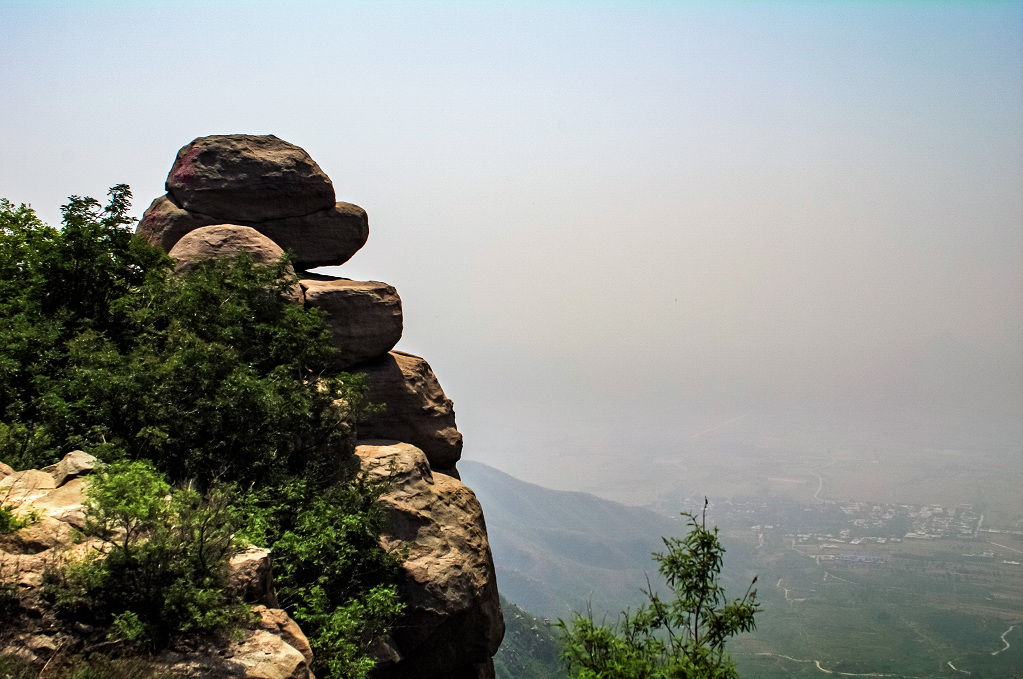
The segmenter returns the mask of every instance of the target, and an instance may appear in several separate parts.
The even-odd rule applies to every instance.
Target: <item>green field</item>
[[[752,564],[760,573],[763,611],[758,617],[758,630],[736,641],[731,648],[743,677],[768,679],[778,677],[821,676],[830,672],[838,676],[941,677],[1023,678],[1023,613],[1019,605],[1019,588],[1023,586],[1017,567],[990,565],[968,569],[937,554],[910,560],[893,553],[885,565],[842,567],[826,562],[819,563],[780,543],[759,548]]]

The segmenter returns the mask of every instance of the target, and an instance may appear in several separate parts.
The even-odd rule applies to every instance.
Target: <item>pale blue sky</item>
[[[677,417],[684,432],[692,412],[716,413],[804,399],[820,403],[917,403],[926,412],[962,412],[964,406],[997,414],[1013,452],[1020,446],[1023,332],[1023,3],[690,3],[362,3],[0,2],[0,196],[31,203],[51,223],[69,193],[100,196],[115,182],[133,186],[138,214],[157,196],[177,149],[198,135],[268,132],[305,147],[333,179],[339,198],[367,208],[372,229],[369,245],[337,274],[396,284],[405,304],[406,332],[400,348],[427,356],[453,399],[467,442],[466,454],[531,479],[570,487],[570,474],[551,480],[536,477],[537,462],[554,457],[585,461],[587,449],[559,430],[559,416],[597,432]]]

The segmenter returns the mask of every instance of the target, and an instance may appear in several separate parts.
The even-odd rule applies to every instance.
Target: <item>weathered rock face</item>
[[[240,225],[252,227],[272,240],[282,248],[293,253],[295,266],[300,270],[329,265],[339,265],[349,260],[366,242],[369,231],[367,214],[363,209],[350,203],[338,202],[334,206],[310,214],[263,221],[232,220]],[[168,196],[161,196],[155,200],[146,211],[136,230],[153,245],[168,252],[186,234],[198,228],[224,223],[224,219],[185,210]]]
[[[270,549],[251,546],[231,557],[229,562],[230,568],[230,573],[226,584],[228,588],[238,593],[245,601],[258,603],[266,607],[277,608],[278,602],[273,582],[272,561]]]
[[[259,615],[263,628],[279,636],[286,642],[301,653],[310,666],[313,661],[313,652],[306,636],[298,625],[284,610],[277,608],[270,608],[260,605],[253,607],[253,613]]]
[[[8,488],[10,496],[20,496],[31,497],[37,493],[57,488],[53,477],[50,473],[40,470],[25,470],[11,473],[0,481],[0,489]]]
[[[65,550],[75,554],[84,554],[96,542],[87,540],[79,544],[72,544],[73,529],[84,529],[84,492],[87,478],[65,478],[57,488],[54,474],[39,470],[26,470],[12,473],[0,480],[0,504],[13,510],[16,516],[24,517],[35,513],[36,519],[27,526],[11,534],[0,536],[0,575],[14,578],[21,591],[30,593],[40,586],[47,566],[54,561],[57,552]],[[61,462],[95,464],[95,459],[78,450],[64,458]],[[79,473],[89,473],[84,464]]]
[[[37,597],[46,569],[62,558],[79,559],[101,544],[93,537],[76,543],[72,528],[84,529],[84,502],[88,479],[83,477],[97,465],[96,459],[76,450],[47,470],[26,470],[5,475],[0,486],[0,504],[14,509],[16,516],[36,515],[36,520],[13,534],[0,536],[0,577],[12,579],[20,591],[22,606],[29,615],[18,616],[12,624],[0,626],[0,655],[16,657],[39,667],[49,663],[54,672],[71,661],[59,653],[82,647],[83,638],[92,633],[91,628],[68,627],[47,619]],[[310,669],[313,653],[303,632],[284,610],[259,604],[252,609],[259,617],[258,627],[240,631],[240,639],[209,641],[188,653],[165,652],[154,658],[137,658],[137,665],[150,667],[159,676],[236,678],[241,679],[315,679]],[[251,548],[231,558],[228,585],[250,602],[277,606],[273,591],[269,549]]]
[[[201,648],[191,653],[181,653],[166,651],[158,655],[148,664],[157,676],[187,677],[192,678],[209,677],[221,679],[315,679],[303,654],[285,640],[276,627],[264,623],[264,628],[243,632],[243,638],[222,648]],[[290,621],[285,612],[276,609],[277,613],[281,614]]]
[[[387,525],[380,539],[386,549],[408,548],[408,557],[403,566],[402,595],[408,609],[395,629],[388,654],[382,654],[380,676],[385,679],[430,679],[493,676],[492,656],[497,650],[505,632],[499,601],[495,573],[482,510],[472,491],[452,476],[431,472],[425,453],[408,443],[368,442],[357,447],[356,454],[372,476],[390,476],[394,487],[380,499],[387,512]]]
[[[401,301],[395,289],[387,284],[373,281],[365,282],[307,274],[300,281],[307,305],[324,311],[339,354],[334,360],[332,367],[343,370],[362,362],[382,356],[392,349],[401,337],[403,327]]]
[[[455,427],[455,418],[452,401],[446,397],[429,364],[422,358],[401,351],[392,351],[383,358],[357,366],[356,371],[366,373],[370,383],[370,390],[367,399],[373,403],[383,403],[387,407],[384,412],[359,426],[359,436],[364,439],[384,439],[411,443],[425,453],[432,468],[441,471],[453,469],[461,455],[462,437]]]
[[[339,202],[328,208],[306,215],[251,224],[283,248],[294,252],[296,267],[303,270],[320,266],[339,265],[349,260],[367,242],[369,230],[367,213],[360,207],[351,203]]]
[[[166,181],[167,192],[186,210],[219,218],[227,222],[242,221],[261,221],[304,215],[331,208],[335,201],[334,189],[330,180],[304,150],[272,135],[239,135],[219,135],[197,138],[180,150]]]
[[[155,199],[144,213],[136,229],[136,233],[144,237],[150,244],[163,250],[168,253],[180,239],[190,232],[198,228],[225,223],[223,219],[188,211],[173,201],[170,196],[165,195]]]
[[[175,270],[180,273],[186,273],[202,261],[217,259],[229,259],[243,252],[249,254],[255,263],[262,265],[273,265],[285,254],[277,244],[250,227],[227,224],[221,224],[197,229],[185,235],[170,251],[171,258],[175,260]]]
[[[76,450],[66,454],[62,460],[56,464],[48,467],[44,467],[41,471],[47,472],[53,476],[55,487],[60,487],[70,480],[87,474],[94,470],[98,463],[95,457],[80,450]]]
[[[248,253],[256,264],[270,266],[276,264],[283,255],[283,250],[271,240],[250,227],[226,224],[222,224],[200,228],[186,234],[171,250],[169,254],[175,261],[175,271],[184,275],[204,260],[232,258],[241,253]],[[300,304],[304,303],[301,286],[294,286],[287,294],[292,301]],[[294,269],[289,271],[294,276]]]

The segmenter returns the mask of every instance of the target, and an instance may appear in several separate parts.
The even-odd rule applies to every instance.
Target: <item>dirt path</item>
[[[847,580],[825,571],[824,578],[824,582],[827,582],[829,578],[842,582],[853,585],[859,586],[859,583],[857,583]]]
[[[841,672],[834,670],[829,670],[821,666],[820,660],[801,659],[781,654],[765,652],[751,654],[757,656],[777,657],[794,662],[807,664],[812,662],[817,669],[823,673],[837,676],[858,677],[899,677],[903,679],[913,679],[901,674],[873,673],[855,673]]]
[[[779,578],[775,586],[783,590],[785,599],[790,605],[797,602],[801,602],[807,600],[806,598],[789,598],[790,590],[782,586],[782,582],[783,578]]]
[[[1004,645],[1003,648],[990,653],[993,657],[1007,650],[1011,647],[1010,643],[1006,640],[1006,636],[1015,628],[1015,625],[1011,625],[1000,637]]]
[[[823,478],[817,471],[831,466],[835,464],[839,461],[839,458],[833,458],[830,462],[808,470],[810,474],[816,476],[818,480],[818,486],[813,497],[819,502],[824,502],[824,500],[819,496],[823,489]]]

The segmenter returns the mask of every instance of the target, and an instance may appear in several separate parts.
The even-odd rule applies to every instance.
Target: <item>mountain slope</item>
[[[501,646],[494,658],[496,675],[496,679],[555,679],[566,676],[560,657],[561,646],[557,630],[551,627],[549,620],[538,618],[509,602],[502,595],[501,605],[506,625],[506,632]]]
[[[664,517],[645,509],[617,504],[585,493],[552,490],[521,481],[489,466],[463,459],[459,464],[462,480],[475,492],[486,512],[486,521],[502,594],[510,601],[537,615],[553,618],[569,618],[573,610],[585,611],[589,605],[597,616],[607,612],[613,615],[626,606],[634,606],[644,600],[641,591],[646,585],[648,574],[654,583],[659,579],[650,553],[662,548],[661,536],[680,535],[685,528],[681,521]]]

